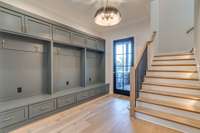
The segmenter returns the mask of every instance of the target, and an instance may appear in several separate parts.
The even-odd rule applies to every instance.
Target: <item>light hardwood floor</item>
[[[115,95],[108,95],[99,98],[95,100],[82,104],[78,106],[57,114],[51,116],[41,120],[35,122],[30,124],[11,132],[12,133],[178,133],[178,132],[167,128],[156,125],[136,119],[130,118],[129,113],[129,102],[127,99],[127,97]]]

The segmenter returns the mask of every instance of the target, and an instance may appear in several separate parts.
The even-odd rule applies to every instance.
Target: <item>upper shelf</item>
[[[65,27],[59,26],[51,23],[51,21],[44,21],[39,18],[40,19],[30,16],[28,16],[22,13],[17,12],[13,10],[7,9],[3,7],[1,7],[1,2],[0,5],[0,31],[17,35],[27,36],[33,38],[47,41],[51,41],[55,43],[58,43],[67,45],[71,45],[77,47],[86,48],[97,51],[104,52],[105,50],[105,40],[100,39],[89,36],[80,32],[74,31]]]

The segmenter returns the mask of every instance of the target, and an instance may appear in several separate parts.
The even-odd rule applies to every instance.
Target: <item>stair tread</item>
[[[141,92],[154,94],[168,96],[176,97],[188,99],[196,100],[200,100],[200,96],[191,95],[179,93],[171,92],[161,91],[155,90],[157,91],[150,89],[144,89],[144,87],[141,91]]]
[[[183,124],[187,126],[192,126],[190,127],[199,128],[200,130],[200,121],[198,120],[196,120],[180,116],[179,116],[172,114],[162,112],[146,108],[142,107],[136,107],[135,111],[138,112],[142,113],[155,117],[171,121],[181,124]]]
[[[160,58],[162,59],[153,59],[153,61],[182,61],[195,60],[195,58],[186,58],[172,59],[164,59]]]
[[[187,111],[196,113],[200,113],[200,107],[196,106],[191,107],[193,106],[178,103],[177,104],[175,100],[174,102],[168,101],[158,100],[147,98],[145,98],[141,97],[137,99],[137,101],[146,102],[144,103],[149,103],[157,105],[169,107],[173,108]]]
[[[165,54],[162,54],[158,55],[160,54],[153,56],[155,57],[159,57],[172,56],[180,56],[191,55],[195,55],[192,53],[169,53]]]
[[[169,79],[182,80],[193,80],[197,81],[200,79],[197,78],[193,78],[189,77],[185,78],[187,77],[182,78],[184,77],[177,77],[163,76],[146,76],[146,78],[156,78]]]
[[[175,84],[170,83],[172,84],[163,83],[154,83],[150,82],[152,83],[146,82],[142,83],[148,85],[162,86],[171,87],[180,88],[191,89],[195,89],[200,90],[200,84],[199,86],[191,85]]]
[[[196,64],[195,63],[192,63],[188,64],[152,64],[152,66],[196,66]]]
[[[155,70],[151,69],[147,71],[152,72],[173,72],[186,73],[197,73],[197,71],[195,70]]]

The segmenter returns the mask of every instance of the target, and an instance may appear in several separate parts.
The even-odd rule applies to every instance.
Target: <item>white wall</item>
[[[150,21],[154,24],[151,24],[152,29],[157,29],[159,33],[158,34],[159,38],[156,50],[157,53],[166,53],[170,52],[187,51],[191,50],[194,46],[193,34],[186,34],[187,30],[194,26],[194,0],[151,0],[151,15],[152,21]],[[159,14],[156,14],[156,12],[159,12]],[[155,19],[155,15],[157,15],[157,16]]]
[[[115,40],[130,37],[134,37],[135,41],[135,43],[134,48],[135,46],[134,52],[135,50],[134,57],[134,64],[138,59],[138,57],[142,50],[148,40],[150,36],[150,23],[148,19],[133,24],[125,27],[122,27],[119,29],[114,30],[110,32],[104,33],[104,38],[106,38],[106,82],[109,83],[110,83],[110,93],[113,93],[113,40]]]
[[[192,27],[193,27],[194,23],[194,0],[160,0],[160,5],[159,9],[160,13],[159,18],[159,41],[158,52],[170,52],[183,51],[187,51],[191,50],[194,46],[192,34],[186,34],[186,31]]]

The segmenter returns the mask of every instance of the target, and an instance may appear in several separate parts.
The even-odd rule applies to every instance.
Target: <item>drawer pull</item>
[[[15,118],[13,117],[9,117],[3,120],[2,121],[2,122],[6,122],[11,120]]]

